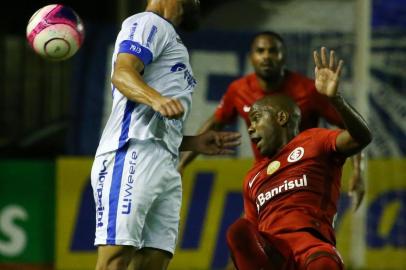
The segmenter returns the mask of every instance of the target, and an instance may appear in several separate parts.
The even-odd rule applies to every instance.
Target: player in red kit
[[[210,117],[199,131],[200,133],[211,129],[218,130],[222,130],[226,125],[235,121],[239,115],[244,120],[248,128],[251,124],[248,115],[249,110],[254,102],[264,97],[279,94],[284,94],[290,96],[296,103],[300,109],[301,115],[300,131],[317,127],[320,119],[323,118],[332,124],[343,128],[343,122],[327,97],[318,93],[313,80],[298,73],[285,68],[285,63],[287,51],[285,43],[281,36],[273,32],[261,32],[254,37],[251,46],[250,55],[250,59],[255,72],[234,81],[230,84],[219,105],[211,118]],[[351,193],[355,209],[359,206],[362,200],[364,192],[364,185],[362,176],[360,163],[361,155],[359,154],[354,157],[353,163],[354,167],[353,173],[350,180],[349,189]],[[180,161],[179,168],[180,172],[198,155],[195,153],[184,153]],[[251,142],[251,144],[256,162],[260,161],[263,158],[257,148],[255,142]]]
[[[239,116],[243,118],[247,126],[250,126],[250,121],[248,113],[254,102],[266,96],[281,94],[289,95],[296,103],[299,107],[301,112],[301,122],[299,127],[300,131],[317,127],[320,118],[326,119],[329,123],[343,127],[342,119],[326,96],[321,94],[316,90],[314,80],[308,78],[300,74],[285,68],[286,48],[284,41],[279,35],[273,32],[262,32],[255,36],[251,45],[250,58],[252,64],[255,72],[232,82],[227,90],[214,114],[199,131],[202,132],[210,129],[219,130],[223,129],[226,125],[233,122]],[[353,195],[352,200],[355,209],[359,206],[362,200],[364,192],[363,178],[361,178],[360,155],[357,155],[354,159],[354,167],[353,174],[350,180],[349,189]],[[193,153],[187,153],[181,159],[179,166],[180,171],[197,156]],[[252,147],[255,158],[257,162],[263,158],[257,149],[255,141],[252,141]]]
[[[364,120],[337,92],[339,77],[344,63],[340,60],[337,66],[333,50],[329,52],[331,57],[327,57],[326,48],[321,48],[321,58],[315,51],[316,77],[315,83],[317,91],[328,99],[342,118],[345,129],[337,130],[318,128],[309,129],[299,133],[300,110],[292,99],[284,95],[268,96],[256,102],[249,111],[250,126],[248,132],[260,153],[265,157],[251,169],[243,183],[243,190],[245,217],[238,220],[229,227],[227,234],[227,242],[237,269],[242,270],[270,269],[291,270],[333,270],[344,269],[343,263],[335,247],[335,238],[333,226],[340,190],[340,181],[342,169],[345,159],[364,148],[371,140],[371,134]]]

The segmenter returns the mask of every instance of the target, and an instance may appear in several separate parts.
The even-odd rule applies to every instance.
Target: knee
[[[227,243],[228,245],[231,249],[236,248],[241,249],[246,247],[249,242],[254,240],[255,239],[255,235],[256,229],[253,224],[246,219],[242,218],[240,218],[229,227],[226,234]]]
[[[97,270],[118,270],[127,269],[128,263],[120,260],[115,260],[113,261],[107,261],[97,262],[96,269]]]
[[[109,260],[98,260],[96,267],[96,270],[120,270],[127,269],[129,262],[129,261],[123,258],[115,258],[117,259]]]
[[[308,270],[340,270],[344,269],[342,264],[339,260],[339,258],[335,258],[331,256],[321,256],[313,260],[308,263],[305,269]]]

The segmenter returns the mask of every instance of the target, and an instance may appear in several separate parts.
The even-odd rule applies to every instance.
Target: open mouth
[[[274,68],[274,65],[271,63],[264,63],[260,65],[262,66],[260,67],[264,68],[268,68],[269,69]]]
[[[252,143],[256,144],[257,146],[258,144],[261,140],[261,138],[259,137],[255,137],[251,138]]]

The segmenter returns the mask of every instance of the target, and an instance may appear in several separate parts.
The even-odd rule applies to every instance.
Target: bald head
[[[288,122],[294,127],[299,126],[300,118],[301,113],[299,108],[295,102],[289,97],[285,95],[281,94],[275,94],[277,95],[266,96],[253,104],[253,109],[258,110],[264,110],[269,112],[272,114],[276,114],[279,112],[286,112],[288,115]]]
[[[250,125],[248,131],[250,138],[262,155],[270,157],[274,155],[279,149],[297,135],[299,131],[300,115],[300,110],[293,100],[287,96],[280,94],[269,96],[267,96],[254,103],[249,112]]]

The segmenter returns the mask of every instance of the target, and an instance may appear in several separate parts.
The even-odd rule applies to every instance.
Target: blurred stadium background
[[[57,63],[46,62],[31,51],[25,41],[25,25],[34,11],[51,2],[26,0],[8,4],[2,10],[0,39],[0,269],[37,269],[82,270],[93,269],[96,258],[93,243],[94,207],[89,180],[90,167],[100,133],[110,109],[109,82],[111,52],[120,21],[127,16],[143,9],[145,0],[96,1],[58,1],[74,8],[84,20],[87,38],[78,54],[68,61]],[[288,68],[312,76],[313,68],[311,51],[323,45],[335,49],[347,64],[342,85],[345,96],[366,116],[374,133],[374,141],[368,148],[366,165],[367,195],[359,211],[352,213],[346,187],[350,166],[346,166],[337,227],[338,247],[349,269],[406,270],[406,1],[400,0],[202,0],[203,18],[202,29],[195,33],[182,33],[183,40],[190,50],[191,60],[198,86],[194,95],[194,107],[184,133],[192,134],[213,111],[229,82],[239,76],[251,71],[247,56],[250,40],[253,34],[261,30],[272,30],[282,34],[288,46]],[[227,263],[228,255],[224,239],[225,229],[243,211],[240,190],[242,178],[251,164],[249,145],[245,136],[244,143],[235,157],[217,159],[200,157],[184,174],[184,199],[178,248],[170,269],[194,269],[198,270],[223,269]],[[241,121],[230,127],[245,134],[245,126]]]

